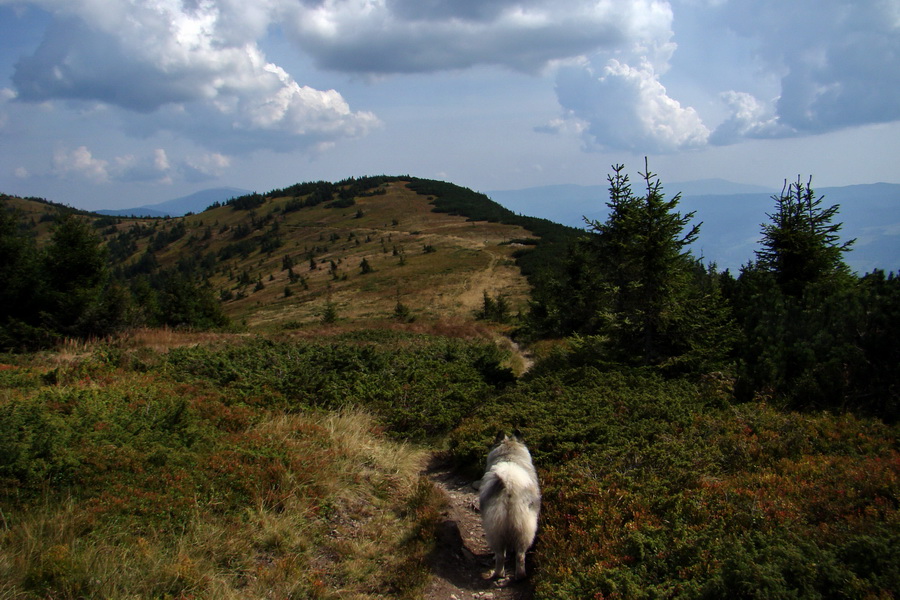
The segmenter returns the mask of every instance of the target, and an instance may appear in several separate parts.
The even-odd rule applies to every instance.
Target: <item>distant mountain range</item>
[[[238,188],[224,187],[222,188],[215,188],[199,191],[193,194],[156,204],[146,205],[128,209],[104,210],[94,211],[100,214],[115,216],[153,217],[176,217],[183,216],[188,213],[199,213],[216,202],[221,202],[250,193],[250,191]]]
[[[251,193],[251,190],[231,187],[222,187],[202,190],[193,194],[158,203],[125,209],[108,209],[93,211],[99,214],[115,216],[153,217],[176,217],[191,213],[201,212],[216,202],[222,202]],[[550,195],[564,193],[571,201],[589,203],[596,199],[598,186],[557,185],[504,192],[491,192],[487,194],[515,194],[517,198],[539,204]],[[762,187],[736,183],[721,179],[708,179],[675,184],[684,194],[689,192],[694,195],[703,194],[728,194],[762,192],[770,194],[775,191]],[[580,227],[582,223],[579,216],[579,222],[575,225]]]
[[[781,191],[716,180],[704,180],[663,185],[667,198],[681,191],[680,213],[695,211],[695,220],[702,222],[699,238],[692,248],[695,255],[702,256],[706,262],[715,262],[720,269],[727,268],[736,273],[742,266],[755,257],[762,224],[771,221],[767,215],[776,206],[771,196]],[[860,275],[878,268],[888,271],[900,271],[900,184],[875,183],[871,184],[815,189],[816,196],[824,196],[822,207],[841,205],[836,221],[842,223],[841,240],[856,239],[853,250],[845,256],[845,262]],[[602,221],[606,219],[608,192],[606,186],[557,185],[522,189],[485,192],[493,200],[516,213],[548,219],[566,225],[585,228],[584,218]]]
[[[695,211],[695,219],[702,222],[699,239],[692,248],[695,255],[735,272],[755,256],[762,224],[770,221],[767,215],[774,207],[772,196],[781,191],[771,188],[735,183],[720,178],[664,184],[664,193],[670,196],[680,192],[682,196],[679,208],[682,213]],[[853,250],[845,256],[846,263],[856,272],[863,273],[879,268],[888,271],[900,271],[900,184],[878,183],[816,189],[816,195],[824,195],[823,206],[841,205],[837,220],[843,223],[842,240],[856,239]],[[584,218],[601,221],[606,219],[608,191],[605,185],[585,186],[564,184],[521,189],[488,191],[486,195],[506,208],[523,215],[543,218],[569,226],[585,228]],[[225,187],[205,190],[165,202],[128,209],[95,211],[102,214],[121,216],[175,217],[202,211],[212,204],[250,193],[240,188]]]

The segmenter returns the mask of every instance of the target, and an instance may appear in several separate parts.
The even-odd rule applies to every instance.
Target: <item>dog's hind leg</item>
[[[515,579],[518,580],[524,579],[526,576],[525,562],[526,552],[525,550],[517,550],[516,555],[516,562]]]
[[[494,572],[492,576],[493,579],[502,579],[505,574],[505,549],[501,548],[495,552],[495,567]]]

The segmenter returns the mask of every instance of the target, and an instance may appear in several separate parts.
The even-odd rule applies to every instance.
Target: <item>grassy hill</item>
[[[81,210],[62,204],[46,200],[42,198],[30,197],[25,198],[0,194],[0,207],[13,213],[20,222],[23,228],[28,229],[37,239],[42,241],[47,238],[54,223],[60,215],[69,214],[79,215],[86,219],[99,218],[97,214]]]
[[[321,320],[327,308],[343,320],[390,319],[400,302],[415,319],[469,318],[482,304],[484,294],[505,297],[514,312],[525,307],[529,291],[526,275],[537,271],[529,254],[537,254],[537,261],[547,263],[547,256],[558,255],[576,230],[538,219],[519,217],[481,195],[455,185],[412,178],[378,177],[334,183],[320,182],[305,183],[263,194],[251,194],[182,218],[146,219],[86,215],[107,244],[115,269],[126,278],[163,269],[177,269],[212,285],[232,321],[253,328],[296,326]],[[72,209],[44,202],[7,197],[5,204],[19,211],[40,238],[46,235],[55,215]]]

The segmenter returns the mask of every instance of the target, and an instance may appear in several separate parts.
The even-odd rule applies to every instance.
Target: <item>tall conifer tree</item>
[[[50,242],[43,252],[43,275],[47,285],[44,319],[57,331],[65,335],[82,337],[109,333],[105,324],[108,315],[102,315],[109,276],[106,260],[106,250],[85,220],[73,215],[66,215],[60,218],[52,234]]]
[[[761,248],[756,252],[756,260],[742,269],[735,301],[736,313],[745,336],[741,349],[739,396],[767,396],[790,407],[842,407],[852,394],[854,374],[870,359],[864,358],[865,339],[857,339],[866,328],[857,281],[843,261],[843,254],[849,250],[854,240],[841,242],[838,234],[843,224],[833,222],[840,206],[822,207],[823,197],[814,195],[810,178],[805,184],[799,177],[795,183],[785,184],[781,193],[773,197],[775,208],[762,228]]]
[[[554,286],[556,298],[548,301],[546,294],[540,299],[546,305],[537,307],[541,315],[557,315],[568,332],[591,335],[601,342],[602,359],[622,364],[665,367],[676,370],[705,368],[726,356],[730,348],[732,331],[727,309],[710,274],[691,256],[688,247],[698,236],[700,224],[691,224],[694,213],[681,214],[677,210],[680,194],[667,199],[657,175],[649,171],[645,161],[645,172],[641,173],[645,195],[635,195],[622,165],[615,165],[609,177],[609,212],[605,222],[586,220],[590,234],[577,243],[570,256],[563,279]]]
[[[805,185],[799,178],[796,182],[784,185],[781,194],[773,197],[776,203],[775,211],[768,215],[771,222],[762,226],[762,248],[756,252],[758,267],[773,274],[782,291],[793,296],[800,295],[808,284],[821,281],[833,275],[848,272],[841,255],[849,250],[855,240],[840,242],[839,232],[843,224],[832,222],[839,209],[839,205],[822,208],[822,196],[817,198],[811,186],[811,177]]]

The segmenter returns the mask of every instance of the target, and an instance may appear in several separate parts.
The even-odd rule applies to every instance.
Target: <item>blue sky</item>
[[[211,187],[228,186],[264,191],[302,181],[387,173],[443,179],[481,191],[564,183],[603,184],[612,163],[623,163],[636,175],[646,155],[665,184],[712,177],[779,188],[783,180],[812,174],[815,187],[900,180],[900,0],[212,0],[0,0],[0,192],[39,196],[87,209],[122,208],[159,202]]]

